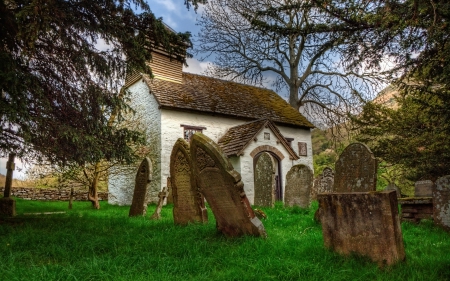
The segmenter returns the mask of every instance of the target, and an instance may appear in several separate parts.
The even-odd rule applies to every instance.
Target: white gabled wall
[[[154,96],[149,93],[149,89],[145,82],[140,80],[129,87],[130,94],[130,105],[137,112],[133,115],[129,115],[125,124],[133,128],[144,131],[147,136],[147,141],[150,145],[148,147],[149,151],[148,156],[152,164],[153,171],[152,176],[152,181],[150,185],[148,195],[151,202],[156,202],[158,193],[160,191],[161,181],[160,175],[161,163],[158,159],[161,159],[161,115],[159,106]],[[109,197],[107,201],[111,204],[124,205],[131,205],[134,189],[136,173],[141,161],[128,167],[119,167],[113,168],[109,175],[108,182]]]
[[[302,157],[298,160],[293,160],[289,159],[289,154],[286,149],[281,143],[277,143],[277,139],[270,128],[263,128],[256,137],[257,141],[252,141],[245,149],[240,159],[241,174],[247,197],[252,205],[254,202],[254,183],[253,158],[250,154],[253,150],[261,146],[269,145],[279,150],[284,156],[280,163],[281,165],[281,171],[279,171],[279,176],[281,177],[283,194],[284,199],[285,181],[287,172],[291,169],[292,166],[299,164],[303,164],[309,166],[313,171],[313,165],[311,143],[311,135],[309,129],[302,129],[279,126],[277,127],[285,138],[294,138],[292,144],[294,151],[298,154],[296,147],[298,142],[307,142],[308,156]],[[270,133],[270,140],[264,140],[264,132]]]

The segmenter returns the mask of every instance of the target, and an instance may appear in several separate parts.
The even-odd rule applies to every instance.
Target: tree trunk
[[[91,183],[89,187],[88,198],[89,201],[91,202],[94,209],[100,209],[100,206],[98,198],[98,183],[100,174],[99,170],[100,166],[100,164],[98,161],[95,165],[94,170],[94,175]]]

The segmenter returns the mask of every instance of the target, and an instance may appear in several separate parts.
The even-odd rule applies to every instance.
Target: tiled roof
[[[196,111],[223,115],[252,120],[266,118],[270,119],[274,122],[299,127],[313,128],[314,127],[308,120],[273,91],[266,89],[223,80],[189,73],[183,73],[183,83],[175,83],[156,78],[152,79],[147,76],[143,75],[144,79],[162,108],[170,108],[180,110]]]
[[[289,145],[284,137],[273,122],[268,119],[261,119],[254,121],[250,122],[237,126],[230,128],[222,138],[217,142],[223,151],[228,157],[233,156],[240,156],[243,151],[248,145],[265,126],[269,127],[277,138],[279,142],[283,145],[288,152],[290,156],[290,158],[295,160],[299,158],[293,149]]]

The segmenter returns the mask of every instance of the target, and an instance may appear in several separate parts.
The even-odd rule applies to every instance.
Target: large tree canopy
[[[334,124],[343,122],[347,114],[362,104],[376,85],[372,74],[363,72],[360,68],[349,69],[343,54],[348,45],[348,34],[353,32],[353,28],[340,19],[320,10],[309,1],[287,0],[280,1],[266,0],[217,0],[209,2],[199,23],[202,27],[199,37],[198,51],[204,54],[215,56],[213,68],[210,69],[213,75],[230,79],[239,79],[259,83],[267,76],[276,76],[275,84],[279,89],[285,87],[289,92],[289,102],[294,108],[302,110],[312,120],[319,120],[325,123]]]
[[[61,0],[43,1],[19,0],[6,0],[0,2],[0,146],[0,154],[15,152],[22,157],[44,158],[57,163],[75,162],[80,163],[93,162],[103,159],[131,160],[131,151],[127,144],[140,139],[139,133],[126,129],[119,129],[108,124],[109,116],[116,114],[119,121],[126,103],[118,94],[127,74],[133,71],[151,72],[146,63],[150,58],[150,51],[154,48],[162,48],[180,58],[190,44],[189,33],[175,34],[153,15],[148,5],[143,0],[117,1],[112,0],[92,1]],[[189,0],[186,5],[202,2]],[[103,41],[108,48],[99,48]]]

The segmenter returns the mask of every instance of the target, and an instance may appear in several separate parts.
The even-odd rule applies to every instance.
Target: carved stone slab
[[[433,212],[434,222],[438,225],[445,229],[445,230],[450,231],[450,175],[448,175],[438,179],[435,186],[433,190]]]
[[[308,208],[310,204],[310,191],[312,187],[313,183],[313,172],[308,166],[301,164],[292,167],[286,176],[285,195],[285,204],[288,206],[292,206],[296,205],[302,208]]]
[[[433,195],[433,191],[434,183],[430,180],[423,180],[421,181],[417,181],[415,184],[415,192],[414,196],[417,197],[432,197]]]
[[[194,178],[200,191],[206,199],[215,217],[217,229],[225,235],[231,237],[246,235],[261,236],[265,237],[266,233],[263,224],[255,215],[251,207],[243,187],[240,174],[235,170],[218,145],[213,141],[201,133],[195,133],[191,139],[190,147]]]
[[[275,163],[271,155],[266,152],[262,152],[258,158],[255,165],[254,172],[254,190],[255,194],[254,200],[254,204],[258,206],[273,207],[275,199]]]
[[[170,160],[170,171],[171,189],[174,207],[173,210],[174,224],[186,225],[190,222],[207,222],[207,213],[204,202],[204,197],[199,191],[195,182],[191,178],[192,171],[189,144],[184,139],[179,138],[173,147]]]
[[[142,216],[146,214],[147,204],[147,190],[148,186],[151,181],[152,169],[151,161],[147,158],[145,158],[140,165],[137,172],[135,180],[135,187],[132,202],[129,213],[129,216],[138,216],[142,215]]]
[[[346,147],[344,151],[343,151],[335,165],[334,192],[361,192],[376,191],[377,166],[377,162],[373,154],[366,145],[359,143],[353,143]]]
[[[381,266],[390,265],[405,259],[405,254],[403,241],[398,212],[397,197],[395,191],[377,192],[338,193],[318,194],[319,205],[324,242],[325,247],[344,255],[349,255],[353,253],[369,257]]]
[[[332,169],[328,167],[325,167],[323,171],[314,181],[313,187],[311,189],[311,200],[316,200],[317,198],[317,194],[322,193],[326,193],[333,192],[334,178],[334,173]]]

